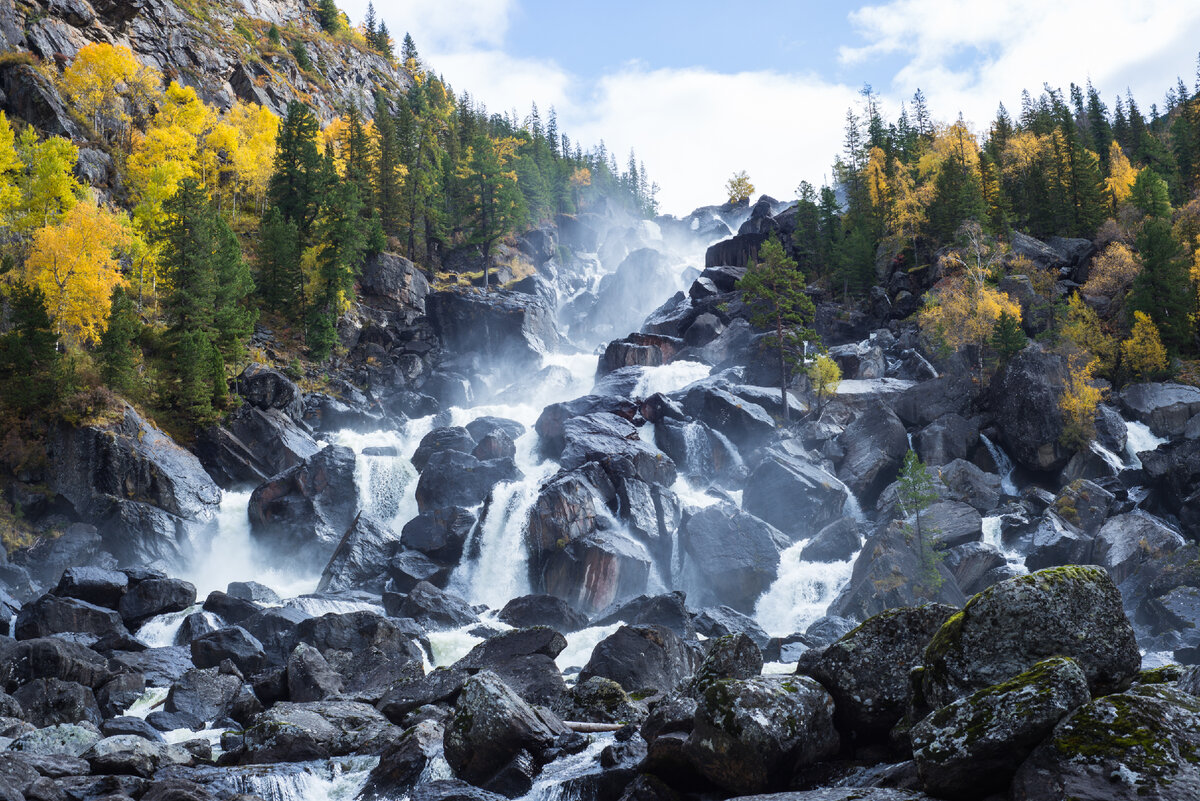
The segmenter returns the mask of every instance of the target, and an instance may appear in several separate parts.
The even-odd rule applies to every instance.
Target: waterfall
[[[1153,434],[1146,424],[1136,421],[1126,421],[1127,434],[1126,455],[1129,466],[1135,469],[1141,469],[1142,465],[1138,453],[1155,450],[1160,446],[1168,441]]]
[[[1014,467],[1008,455],[986,435],[981,434],[980,437],[992,458],[1000,475],[1001,487],[1003,493],[1010,496],[1017,496],[1019,491],[1013,479]]]
[[[1023,573],[1028,572],[1025,566],[1025,560],[1023,555],[1014,549],[1009,548],[1003,543],[1001,526],[1002,516],[984,516],[982,520],[982,543],[991,546],[1002,553],[1009,565]]]
[[[656,393],[669,394],[711,375],[711,367],[700,362],[690,361],[678,361],[665,365],[647,368],[643,371],[632,393],[634,399],[644,399]]]
[[[1124,460],[1115,453],[1096,441],[1090,442],[1090,450],[1104,460],[1110,467],[1114,471],[1114,475],[1120,473],[1126,466]]]
[[[195,585],[199,598],[206,598],[213,590],[225,591],[231,581],[255,581],[271,587],[282,597],[290,597],[315,591],[322,566],[300,565],[287,562],[285,567],[278,559],[265,559],[257,553],[250,531],[248,508],[251,495],[249,491],[223,492],[216,520],[217,531],[204,550],[197,552],[191,562],[179,569],[179,576]]]
[[[150,648],[170,647],[174,645],[175,636],[181,627],[184,620],[191,614],[201,610],[200,605],[194,605],[184,610],[158,615],[144,622],[135,634],[136,638]]]
[[[210,787],[219,797],[228,797],[241,793],[257,796],[265,801],[352,801],[358,797],[367,782],[370,772],[379,762],[379,757],[353,756],[320,761],[258,767],[230,768]]]
[[[801,553],[809,540],[805,539],[795,543],[782,552],[776,580],[757,602],[754,617],[771,636],[784,636],[803,631],[816,620],[826,615],[829,606],[850,578],[856,556],[844,562],[814,562],[802,560]]]
[[[542,772],[534,781],[530,792],[521,797],[521,801],[583,801],[592,796],[583,794],[574,786],[577,780],[600,772],[600,753],[615,741],[612,734],[594,735],[588,747],[579,753],[562,757],[548,764]]]

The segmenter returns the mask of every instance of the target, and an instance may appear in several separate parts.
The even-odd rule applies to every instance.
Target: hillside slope
[[[302,0],[237,0],[228,3],[206,4],[166,0],[72,0],[3,0],[0,4],[0,44],[8,55],[0,61],[0,110],[32,123],[47,133],[75,136],[80,132],[54,86],[40,72],[69,59],[90,42],[104,42],[128,46],[143,64],[160,69],[165,76],[191,87],[209,104],[226,110],[238,99],[263,105],[282,117],[289,101],[299,99],[309,104],[326,123],[352,104],[371,114],[374,89],[399,90],[410,85],[409,75],[366,47],[348,30],[332,37],[321,32],[315,8]],[[309,69],[301,69],[295,52],[301,44],[311,63]],[[268,38],[272,25],[279,31],[279,44]],[[13,54],[23,52],[36,56],[33,64]]]

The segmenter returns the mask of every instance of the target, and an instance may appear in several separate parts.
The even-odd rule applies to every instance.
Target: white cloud
[[[498,47],[504,40],[515,5],[514,0],[394,0],[381,0],[375,3],[376,14],[387,22],[389,30],[398,43],[409,32],[422,53],[436,53],[455,52],[478,47]],[[369,0],[343,0],[339,4],[356,24],[362,20]]]
[[[936,117],[950,119],[960,111],[980,129],[987,125],[1002,100],[1014,113],[1023,88],[1037,96],[1044,82],[1064,89],[1072,82],[1082,85],[1089,79],[1110,101],[1129,86],[1147,112],[1181,72],[1189,81],[1200,32],[1200,5],[1172,0],[1066,0],[1058,3],[1041,0],[896,0],[862,8],[850,14],[851,21],[866,43],[841,48],[842,63],[861,66],[880,56],[900,57],[905,63],[890,80],[890,91],[903,98],[921,86]]]
[[[814,76],[766,72],[720,73],[703,69],[669,69],[649,70],[633,65],[598,82],[592,98],[559,114],[570,134],[594,143],[603,137],[623,168],[631,146],[662,188],[660,199],[664,211],[682,215],[699,205],[723,202],[723,184],[734,171],[746,169],[758,190],[780,199],[792,199],[797,184],[804,179],[819,184],[840,146],[842,116],[857,95],[851,88],[827,83]]]

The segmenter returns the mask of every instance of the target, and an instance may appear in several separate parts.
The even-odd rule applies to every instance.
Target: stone
[[[569,634],[588,626],[588,618],[572,608],[560,599],[549,595],[527,595],[510,600],[501,610],[497,616],[500,621],[516,628],[542,625],[564,634]]]
[[[903,424],[893,411],[881,402],[875,402],[863,409],[845,429],[838,440],[846,454],[838,467],[838,476],[864,506],[873,505],[882,490],[896,478],[904,455],[908,450],[907,433]]]
[[[14,631],[16,639],[31,639],[66,633],[85,635],[92,641],[108,636],[129,635],[117,611],[74,598],[46,594],[23,606],[16,617]]]
[[[354,519],[357,494],[354,476],[355,453],[347,447],[330,445],[311,457],[275,476],[254,490],[248,503],[252,537],[267,548],[275,548],[296,558],[303,555],[322,561],[327,560]]]
[[[320,593],[356,589],[381,592],[384,584],[386,565],[399,547],[400,539],[385,523],[370,516],[360,513],[342,537],[321,574],[316,591]]]
[[[851,517],[843,517],[819,530],[804,547],[800,555],[801,560],[820,562],[841,562],[852,558],[861,549],[863,542],[858,522]]]
[[[102,722],[102,715],[91,689],[81,684],[53,678],[43,678],[34,680],[16,689],[12,697],[19,703],[27,721],[40,728],[60,724],[76,724],[84,722],[97,726]]]
[[[669,691],[681,683],[692,674],[696,662],[695,655],[675,633],[664,627],[656,625],[625,625],[596,645],[587,664],[579,674],[578,681],[583,682],[595,675],[615,681],[628,692],[649,691]]]
[[[1035,749],[1017,772],[1010,789],[1010,798],[1020,801],[1055,798],[1086,798],[1105,799],[1134,798],[1158,801],[1200,797],[1200,768],[1191,756],[1200,746],[1200,705],[1195,697],[1167,685],[1139,686],[1123,693],[1110,694],[1087,703],[1060,723],[1046,740]]]
[[[703,604],[727,605],[744,613],[752,613],[757,600],[777,578],[780,552],[789,545],[787,538],[772,526],[728,503],[719,503],[705,508],[690,517],[680,535],[680,543],[684,552],[684,572],[692,579],[693,595]]]
[[[149,778],[162,768],[172,765],[192,763],[193,757],[180,747],[153,742],[137,735],[124,734],[106,737],[95,744],[81,756],[88,762],[95,773],[103,775],[133,775]]]
[[[119,571],[93,567],[71,567],[64,571],[62,577],[52,593],[60,597],[75,598],[93,604],[111,609],[117,609],[120,600],[127,590],[129,585],[127,576]]]
[[[354,754],[378,755],[400,732],[372,707],[366,704],[349,701],[320,701],[302,703],[280,702],[256,717],[245,731],[241,760],[242,764],[268,764],[274,762],[298,762]]]
[[[792,542],[813,536],[843,516],[848,493],[842,483],[808,458],[793,455],[778,449],[772,449],[752,471],[747,481],[743,496],[743,508],[786,534]]]
[[[129,626],[136,626],[155,616],[166,613],[182,611],[193,605],[196,600],[196,589],[191,583],[177,579],[155,577],[135,583],[121,599],[119,605],[120,615]]]
[[[1189,420],[1195,415],[1200,414],[1200,388],[1190,385],[1167,383],[1146,383],[1128,386],[1120,395],[1121,407],[1131,416],[1149,426],[1153,433],[1161,437],[1176,438],[1184,434]]]
[[[457,776],[486,789],[522,750],[533,756],[536,763],[541,753],[553,745],[557,738],[566,731],[560,722],[545,713],[536,712],[491,672],[483,671],[465,682],[445,731],[443,742],[445,757]]]
[[[267,663],[267,656],[261,643],[245,629],[240,626],[228,626],[200,636],[190,643],[190,650],[194,664],[199,668],[219,667],[225,660],[229,660],[245,675],[251,675],[263,669]]]
[[[1047,569],[995,584],[971,599],[963,609],[948,620],[929,644],[924,657],[922,692],[932,708],[943,706],[977,690],[997,684],[1027,670],[1047,656],[1058,655],[1074,657],[1087,678],[1093,696],[1119,691],[1129,685],[1140,667],[1141,659],[1133,629],[1123,613],[1121,595],[1103,568],[1072,566]]]
[[[938,797],[954,799],[973,799],[1006,790],[1018,768],[1033,749],[1051,733],[1060,720],[1091,700],[1086,677],[1072,658],[1056,657],[1038,663],[1031,669],[1003,683],[981,690],[937,710],[915,725],[910,732],[914,757],[925,789]]]
[[[698,772],[726,792],[740,794],[760,792],[786,783],[795,769],[833,756],[839,748],[839,738],[833,723],[834,700],[816,681],[807,677],[763,677],[722,681],[709,684],[698,699],[694,726],[685,747]]]
[[[940,603],[925,606],[894,609],[875,615],[824,649],[808,666],[807,672],[818,680],[832,695],[836,703],[836,719],[839,731],[852,743],[861,744],[882,740],[904,714],[909,694],[909,672],[920,664],[930,641],[956,609]]]

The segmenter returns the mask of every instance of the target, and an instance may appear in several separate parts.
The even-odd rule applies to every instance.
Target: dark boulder
[[[1121,584],[1145,562],[1159,559],[1185,545],[1185,539],[1160,521],[1146,514],[1130,513],[1109,518],[1100,528],[1092,544],[1091,561],[1106,568],[1116,583]]]
[[[482,461],[469,453],[449,450],[433,454],[425,466],[417,485],[416,494],[418,509],[422,512],[453,506],[471,507],[481,504],[497,483],[520,480],[523,476],[512,458],[500,458]]]
[[[1047,472],[1061,470],[1067,463],[1071,454],[1060,442],[1064,420],[1058,403],[1067,380],[1067,366],[1063,358],[1036,347],[1029,347],[1013,358],[991,382],[989,402],[1007,450],[1017,464],[1034,471]]]
[[[428,509],[406,523],[401,532],[401,543],[403,547],[420,552],[445,565],[457,564],[462,555],[463,547],[476,521],[474,514],[459,505]]]
[[[441,755],[444,732],[443,726],[433,720],[422,720],[403,734],[396,742],[388,745],[381,753],[379,763],[372,771],[361,797],[366,801],[374,801],[408,795],[425,773]],[[427,782],[421,786],[429,787]]]
[[[478,617],[465,600],[457,596],[439,589],[427,582],[421,582],[410,591],[398,608],[398,612],[403,616],[411,618],[427,628],[439,629],[460,627],[477,621]]]
[[[41,539],[28,549],[16,551],[11,555],[10,571],[13,567],[23,568],[27,573],[23,580],[27,588],[30,577],[40,586],[55,586],[60,580],[64,571],[68,568],[85,565],[111,569],[116,567],[116,560],[105,550],[101,536],[95,527],[88,524],[76,523],[71,525],[58,537]],[[25,591],[18,592],[15,585],[10,585],[10,592],[24,600],[30,599],[37,594],[30,588],[27,599]]]
[[[669,486],[675,482],[676,470],[674,463],[653,444],[641,440],[637,430],[630,422],[612,413],[600,412],[570,419],[563,424],[564,447],[560,459],[564,468],[569,470],[581,467],[588,462],[597,462],[614,479],[621,477],[635,477],[647,483]]]
[[[261,643],[271,664],[281,666],[286,660],[297,641],[297,628],[299,624],[312,616],[292,606],[266,608],[242,621],[240,625],[244,628]]]
[[[281,702],[257,716],[244,733],[239,759],[244,764],[267,764],[275,762],[298,762],[354,754],[377,755],[401,733],[370,705],[350,701],[319,701],[302,703]]]
[[[1167,383],[1148,383],[1129,386],[1120,395],[1121,405],[1128,415],[1150,427],[1153,433],[1161,437],[1175,438],[1183,435],[1191,418],[1200,413],[1200,388],[1190,385]]]
[[[696,663],[695,654],[673,631],[657,625],[625,625],[599,643],[595,648],[588,663],[579,675],[578,681],[583,682],[595,675],[615,681],[628,692],[647,690],[668,692],[691,675]]]
[[[74,633],[85,635],[92,641],[108,636],[128,635],[120,615],[116,611],[77,599],[47,594],[23,606],[16,617],[14,634],[17,639],[25,640],[65,633]]]
[[[216,615],[227,624],[237,625],[261,611],[261,607],[256,603],[218,591],[214,591],[205,599],[202,610]]]
[[[363,263],[358,279],[361,300],[365,305],[399,315],[404,324],[410,324],[426,311],[426,298],[429,293],[429,284],[423,272],[407,259],[391,252],[382,252],[368,257]]]
[[[628,398],[620,395],[590,394],[573,400],[552,404],[545,407],[536,422],[534,427],[539,439],[539,448],[542,454],[549,458],[559,459],[565,446],[564,427],[568,421],[576,417],[603,412],[613,414],[626,420],[633,420],[639,412],[638,404]]]
[[[790,544],[785,536],[769,524],[729,503],[720,503],[703,509],[690,517],[680,535],[685,575],[689,577],[693,596],[700,603],[707,605],[727,605],[745,613],[753,612],[756,600],[777,578],[780,552]]]
[[[775,421],[762,406],[742,400],[714,381],[696,383],[683,397],[683,409],[689,415],[725,436],[737,446],[747,452],[767,443],[776,435]]]
[[[729,607],[720,606],[703,608],[694,618],[694,627],[697,632],[709,638],[719,637],[734,634],[746,634],[760,649],[766,647],[769,637],[754,619]]]
[[[191,641],[190,648],[194,664],[199,668],[218,667],[226,660],[230,660],[244,675],[251,675],[266,667],[267,657],[262,644],[241,626],[229,626],[203,635]]]
[[[864,505],[872,505],[883,489],[895,479],[904,455],[908,449],[907,433],[902,422],[891,409],[881,403],[873,403],[864,408],[845,429],[838,441],[845,454],[838,467],[838,476]]]
[[[53,592],[56,596],[74,598],[111,609],[116,609],[129,584],[127,576],[119,571],[93,567],[68,567]]]
[[[85,722],[98,726],[102,720],[102,714],[91,689],[79,683],[52,678],[41,678],[32,681],[16,689],[12,696],[20,705],[26,721],[40,728],[61,724],[74,724]]]
[[[811,537],[822,529],[842,516],[847,500],[846,488],[839,481],[810,459],[802,455],[794,455],[781,448],[770,450],[750,474],[743,495],[743,505],[746,511],[766,521],[795,541]]]
[[[393,556],[387,564],[386,575],[390,582],[390,589],[400,593],[410,592],[416,585],[424,581],[444,589],[450,575],[450,569],[442,566],[420,552],[413,550],[406,550]]]
[[[252,536],[262,544],[296,556],[303,555],[317,559],[327,559],[353,521],[357,496],[354,474],[355,454],[348,447],[331,445],[303,462],[275,476],[254,490],[249,503],[249,512]]]
[[[1123,612],[1120,594],[1106,572],[1096,567],[1069,566],[1048,569],[995,584],[972,598],[962,611],[951,618],[936,635],[925,653],[921,692],[934,709],[978,690],[1004,681],[1031,668],[1037,662],[1052,655],[1072,656],[1083,670],[1094,696],[1127,688],[1140,667],[1141,659],[1132,627]]]
[[[287,678],[288,700],[296,702],[322,701],[338,695],[342,692],[344,684],[343,677],[334,670],[318,649],[303,642],[297,645],[288,659],[286,671]]]
[[[909,672],[922,663],[926,647],[955,609],[942,603],[894,609],[873,616],[826,648],[807,667],[807,672],[829,690],[837,704],[836,720],[839,730],[852,742],[862,744],[883,739],[904,714],[909,695]]]
[[[245,582],[231,582],[227,587],[227,594],[232,597],[249,601],[259,604],[277,604],[282,601],[274,590],[260,583],[252,581]]]
[[[195,760],[184,748],[151,741],[133,734],[122,734],[106,737],[95,744],[80,757],[88,762],[96,775],[131,775],[149,779],[162,768],[180,764],[190,764]]]
[[[614,527],[586,532],[538,554],[534,563],[534,575],[540,578],[534,587],[561,599],[584,613],[592,613],[644,592],[652,567],[652,556],[644,544],[622,530]]]
[[[588,617],[573,609],[561,599],[550,595],[528,595],[510,600],[498,614],[498,620],[516,628],[522,628],[532,626],[546,626],[563,634],[572,633],[588,626]]]
[[[533,761],[533,773],[541,766],[542,754],[568,731],[552,715],[532,709],[493,673],[484,671],[471,678],[465,683],[456,703],[454,713],[447,724],[443,740],[445,757],[457,776],[486,789],[494,785],[499,792],[506,789],[501,775],[512,762],[523,754]]]
[[[1134,798],[1161,801],[1200,797],[1200,768],[1190,755],[1200,748],[1200,704],[1195,697],[1169,685],[1137,686],[1127,692],[1107,695],[1081,707],[1060,723],[1043,743],[1036,747],[1017,772],[1009,791],[1013,801],[1067,798],[1121,799]]]
[[[800,554],[802,561],[829,562],[844,561],[850,559],[861,549],[863,542],[859,523],[851,517],[843,517],[827,525],[818,531],[804,547]]]
[[[681,590],[657,595],[642,595],[619,604],[614,605],[598,613],[592,621],[591,626],[608,626],[617,623],[626,623],[632,625],[646,624],[664,626],[685,640],[691,641],[696,639],[696,631],[691,614],[686,605],[686,595]]]
[[[597,375],[603,375],[625,367],[655,367],[670,363],[683,348],[685,344],[677,338],[654,334],[634,333],[622,339],[614,340],[607,345],[604,353],[600,356]]]
[[[353,589],[382,592],[388,562],[399,547],[400,539],[390,528],[374,518],[360,513],[342,537],[321,574],[316,592],[335,592]]]
[[[444,291],[431,293],[426,298],[426,310],[437,336],[446,350],[458,354],[476,354],[497,365],[510,365],[515,368],[537,366],[543,353],[550,352],[558,344],[559,336],[555,326],[553,310],[541,298],[504,290],[494,290],[489,293]]]
[[[713,682],[754,678],[762,674],[763,664],[763,653],[750,637],[741,633],[722,636],[708,642],[704,658],[696,670],[693,680],[693,685],[699,692],[708,684]]]
[[[261,364],[249,364],[235,380],[234,385],[235,390],[247,403],[261,410],[274,409],[279,410],[295,420],[299,420],[303,414],[303,397],[299,387],[290,379],[279,371]]]
[[[119,613],[129,626],[136,626],[154,616],[171,612],[183,611],[196,602],[196,589],[191,583],[178,579],[156,577],[135,583],[121,599],[119,603]]]
[[[214,517],[221,493],[195,456],[176,444],[171,438],[139,416],[132,407],[126,406],[120,419],[112,424],[74,428],[63,425],[53,433],[49,447],[50,465],[48,472],[50,489],[67,499],[78,514],[85,519],[105,520],[111,517],[113,506],[134,504],[154,509],[173,520],[208,521]],[[159,530],[142,531],[123,528],[115,524],[99,526],[107,548],[122,560],[145,563],[159,558],[176,559],[184,556],[184,543],[177,539],[161,539]]]
[[[1001,684],[984,689],[939,709],[914,726],[910,733],[914,757],[925,789],[941,798],[974,799],[989,793],[1000,793],[1007,789],[1017,769],[1037,744],[1051,734],[1058,722],[1091,699],[1086,678],[1073,659],[1055,656]]]
[[[816,681],[806,677],[756,677],[747,679],[722,681],[709,684],[698,699],[694,727],[686,743],[686,751],[696,770],[708,780],[729,793],[755,793],[786,784],[796,768],[824,760],[834,755],[839,747],[839,738],[833,724],[834,700]]]
[[[172,684],[163,708],[165,712],[189,717],[202,722],[219,720],[228,716],[242,686],[242,682],[238,677],[221,673],[217,667],[188,670]]]
[[[951,413],[938,418],[915,435],[914,440],[915,449],[925,464],[936,466],[944,465],[957,459],[967,459],[979,443],[979,430],[977,426],[960,415]]]
[[[463,427],[440,427],[434,429],[424,436],[411,457],[412,463],[419,472],[423,471],[433,455],[445,451],[455,451],[463,453],[471,453],[478,441]]]

